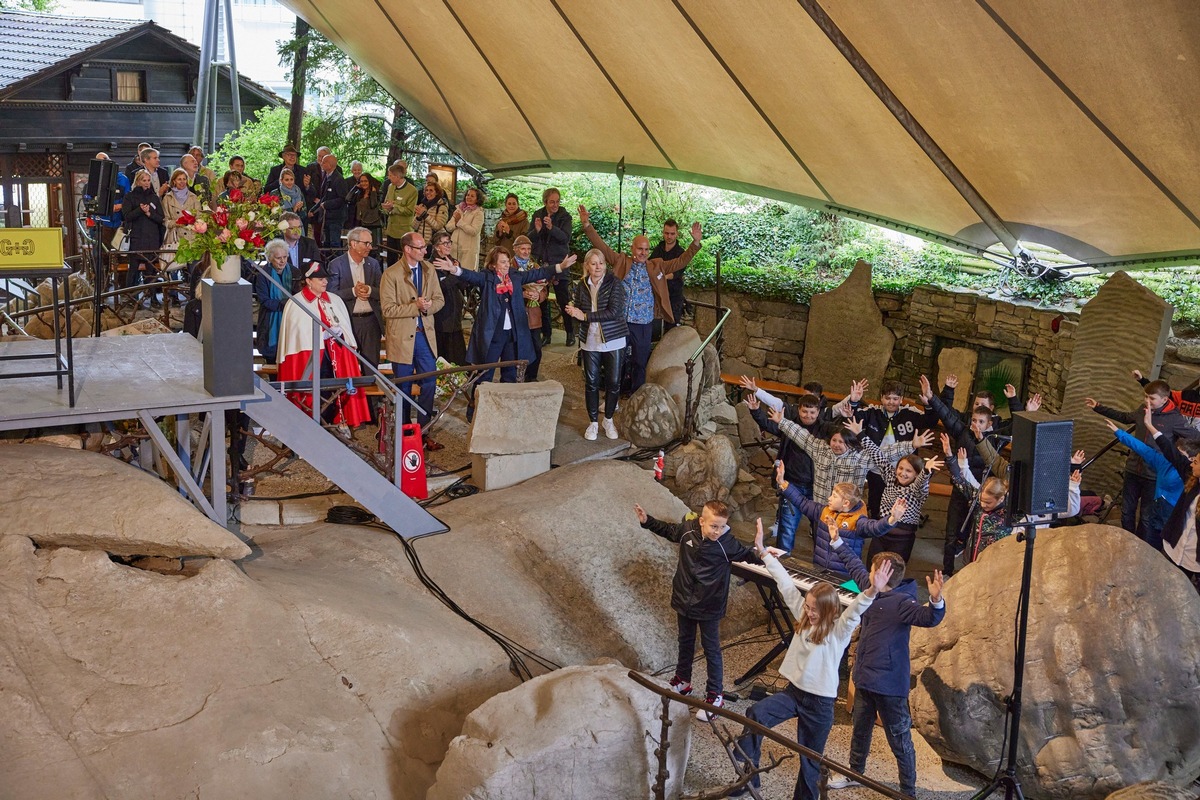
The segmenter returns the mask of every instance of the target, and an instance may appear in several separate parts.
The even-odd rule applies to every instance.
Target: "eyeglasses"
[[[349,240],[351,243],[371,245],[374,242],[371,240]]]
[[[404,245],[405,249],[411,249],[423,251],[425,248],[424,246],[412,245]]]

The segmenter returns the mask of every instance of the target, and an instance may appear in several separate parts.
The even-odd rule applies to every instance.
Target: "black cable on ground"
[[[560,669],[561,665],[537,654],[471,616],[444,592],[441,588],[425,571],[413,545],[388,526],[378,521],[369,511],[353,506],[334,506],[328,510],[326,521],[336,524],[357,525],[376,528],[393,533],[401,543],[417,578],[426,589],[446,607],[493,640],[509,658],[511,671],[522,682],[534,677],[526,662],[526,658],[549,670]]]

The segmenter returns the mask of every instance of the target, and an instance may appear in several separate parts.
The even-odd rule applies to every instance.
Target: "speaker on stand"
[[[111,159],[92,159],[89,166],[89,174],[84,198],[85,208],[91,217],[93,236],[93,266],[94,294],[93,301],[94,323],[94,335],[98,337],[101,333],[102,325],[102,295],[107,282],[104,272],[102,233],[102,226],[100,218],[112,217],[117,189],[116,171],[117,165]]]
[[[1018,622],[1015,646],[1013,691],[1006,701],[1008,728],[1005,739],[1006,752],[999,754],[1006,768],[971,800],[980,800],[1003,789],[1006,799],[1024,798],[1017,776],[1017,756],[1019,748],[1019,736],[1034,544],[1037,530],[1034,517],[1051,514],[1066,514],[1068,509],[1073,429],[1073,421],[1041,412],[1020,412],[1013,415],[1011,466],[1008,506],[1011,523],[1024,529],[1017,537],[1024,540],[1025,548],[1018,602]]]

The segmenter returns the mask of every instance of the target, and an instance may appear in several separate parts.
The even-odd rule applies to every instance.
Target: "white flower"
[[[236,248],[240,250],[245,248],[246,242],[239,238],[234,240],[234,244]]]
[[[277,229],[281,231],[286,231],[289,227],[288,221],[281,220],[277,225]]]
[[[250,222],[254,220],[256,216],[255,212],[252,211],[247,213],[247,218]]]

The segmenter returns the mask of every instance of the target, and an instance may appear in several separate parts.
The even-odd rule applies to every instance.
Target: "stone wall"
[[[897,336],[886,378],[902,381],[908,395],[915,395],[919,374],[937,375],[934,353],[937,338],[1029,357],[1027,393],[1042,392],[1046,410],[1058,410],[1072,356],[1079,314],[998,300],[970,292],[925,286],[908,295],[877,292],[875,296],[886,325]],[[746,368],[758,376],[790,384],[799,384],[809,309],[805,305],[782,303],[734,293],[723,293],[721,301],[733,311],[726,325],[722,352],[724,372],[736,372]],[[705,336],[715,323],[712,310],[698,309],[696,325]],[[700,302],[714,303],[714,292],[688,292]],[[828,391],[845,392],[849,387],[828,386]],[[853,358],[853,343],[847,343],[847,358]],[[1058,332],[1052,330],[1058,318]]]

